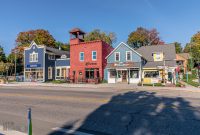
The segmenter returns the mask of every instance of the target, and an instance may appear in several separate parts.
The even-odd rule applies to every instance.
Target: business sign
[[[163,61],[164,55],[163,57],[163,53],[159,52],[155,53],[153,53],[153,57],[154,61]]]
[[[97,63],[90,62],[86,62],[85,64],[86,66],[93,65],[97,65]]]
[[[30,64],[25,66],[28,68],[36,68],[41,67],[41,64]]]

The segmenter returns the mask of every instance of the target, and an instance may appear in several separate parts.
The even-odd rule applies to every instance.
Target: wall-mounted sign
[[[86,62],[85,64],[86,66],[93,65],[97,65],[97,63],[90,62]]]
[[[29,65],[26,65],[27,68],[34,68],[41,67],[41,64],[33,64]]]

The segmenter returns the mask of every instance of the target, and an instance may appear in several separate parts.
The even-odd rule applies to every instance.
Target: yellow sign
[[[153,53],[153,57],[154,61],[163,61],[163,53],[159,52],[157,53]]]

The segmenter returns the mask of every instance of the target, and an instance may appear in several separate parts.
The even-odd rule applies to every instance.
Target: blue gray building
[[[38,45],[33,41],[29,47],[24,49],[24,80],[27,81],[33,81],[42,82],[54,80],[66,79],[69,77],[70,61],[70,53],[66,51],[64,51],[57,49],[45,46],[46,45]]]
[[[141,55],[132,48],[126,44],[122,42],[106,57],[107,61],[107,65],[105,71],[104,79],[108,81],[108,83],[116,83],[120,82],[131,83],[139,83],[141,80],[141,65],[143,61],[143,59]]]

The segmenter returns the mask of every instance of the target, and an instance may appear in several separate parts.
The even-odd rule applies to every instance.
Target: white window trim
[[[115,61],[118,62],[120,61],[120,52],[115,52]],[[119,60],[116,60],[116,54],[119,54]]]
[[[29,54],[29,62],[38,62],[38,53],[33,52]],[[33,56],[35,55],[35,57],[36,55],[35,60]],[[36,60],[36,58],[37,58],[37,59]]]
[[[97,51],[92,51],[92,60],[95,61],[97,60]],[[96,59],[93,59],[93,55],[94,57],[93,52],[96,52]]]
[[[84,52],[80,52],[79,55],[79,59],[80,61],[84,61],[85,55],[84,57]],[[81,60],[81,53],[83,53],[83,60]]]
[[[48,79],[52,79],[52,75],[53,73],[52,74],[52,70],[53,72],[52,67],[48,67]],[[50,75],[49,73],[49,68],[51,71]]]
[[[126,61],[132,61],[132,51],[127,51],[126,52]],[[127,59],[127,54],[130,52],[130,60]]]

